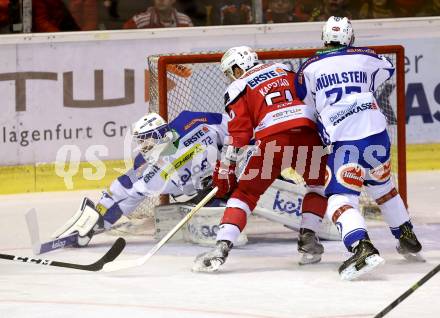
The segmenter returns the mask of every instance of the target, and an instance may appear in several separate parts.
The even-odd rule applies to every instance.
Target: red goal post
[[[191,78],[193,70],[200,65],[206,68],[211,64],[218,65],[224,52],[216,52],[214,53],[178,54],[151,56],[148,58],[150,75],[150,111],[158,111],[166,120],[172,120],[174,116],[169,116],[171,107],[174,107],[179,111],[188,110],[188,101],[191,97],[177,101],[175,105],[171,106],[170,95],[170,82],[175,90],[182,82]],[[388,89],[393,91],[391,106],[389,115],[381,106],[384,113],[386,113],[390,131],[392,126],[396,126],[390,134],[393,146],[392,159],[394,177],[403,200],[407,204],[406,156],[405,121],[406,123],[405,103],[404,47],[399,45],[388,45],[384,46],[369,46],[379,54],[385,55],[391,59],[396,68],[395,74],[390,81]],[[315,54],[318,49],[270,49],[272,50],[257,51],[260,60],[265,61],[273,60],[282,61],[301,61]],[[218,86],[219,91],[223,88],[222,95],[226,86],[222,87],[215,81],[211,85],[204,83],[212,77],[224,76],[220,73],[207,74],[201,76],[199,82],[207,87]],[[171,67],[178,68],[183,73],[187,72],[187,74],[177,74],[180,72],[172,71]],[[191,80],[191,85],[193,92],[198,80]],[[224,111],[217,105],[214,109],[218,112]],[[295,62],[294,70],[298,70],[299,62]],[[211,107],[207,107],[208,111],[213,111]],[[204,107],[198,111],[207,109]]]

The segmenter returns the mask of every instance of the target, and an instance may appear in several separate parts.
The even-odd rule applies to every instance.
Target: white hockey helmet
[[[138,146],[137,150],[141,152],[147,161],[156,161],[164,149],[172,142],[173,136],[168,124],[159,114],[153,112],[146,115],[141,118],[134,124],[133,131],[133,138],[136,142]]]
[[[245,72],[257,64],[258,64],[258,56],[256,52],[251,48],[247,46],[240,46],[238,47],[233,47],[227,50],[223,56],[221,60],[221,69],[224,74],[229,78],[233,80],[237,80],[234,75],[233,68],[235,65]]]
[[[347,17],[339,17],[331,16],[324,25],[322,33],[322,39],[324,42],[324,44],[338,43],[342,45],[349,46],[353,44],[355,38],[351,22]]]

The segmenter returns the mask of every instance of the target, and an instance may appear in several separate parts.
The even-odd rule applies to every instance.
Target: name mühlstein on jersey
[[[336,73],[330,74],[322,74],[317,78],[316,83],[316,92],[322,89],[336,84],[340,84],[352,82],[353,83],[367,83],[367,72],[359,71],[349,71],[347,72]]]

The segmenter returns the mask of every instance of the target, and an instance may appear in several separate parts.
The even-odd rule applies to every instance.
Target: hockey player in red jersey
[[[320,139],[315,129],[315,121],[314,110],[297,99],[293,84],[295,74],[288,66],[278,63],[265,64],[259,63],[257,55],[250,47],[242,46],[229,49],[221,59],[221,69],[232,81],[225,94],[225,108],[231,119],[228,124],[230,139],[223,148],[221,160],[217,161],[213,177],[214,184],[219,188],[217,196],[223,197],[232,191],[217,234],[217,245],[213,250],[197,257],[193,270],[209,272],[216,271],[224,262],[240,233],[246,225],[248,216],[255,207],[261,195],[280,174],[283,169],[291,167],[301,174],[310,190],[305,196],[302,209],[303,219],[298,246],[300,253],[312,248],[312,254],[323,254],[323,248],[315,236],[316,229],[326,210],[326,198],[320,195],[324,184],[325,164],[325,157]],[[243,162],[238,162],[240,150],[251,142],[251,138],[255,140],[259,150]],[[236,169],[237,165],[244,169]]]

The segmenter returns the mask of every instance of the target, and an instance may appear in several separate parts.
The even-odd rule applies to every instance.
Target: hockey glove
[[[235,173],[236,163],[231,163],[227,164],[218,160],[217,161],[213,175],[213,185],[218,187],[218,191],[216,195],[217,198],[223,198],[229,193],[234,190],[237,184],[237,179]]]

